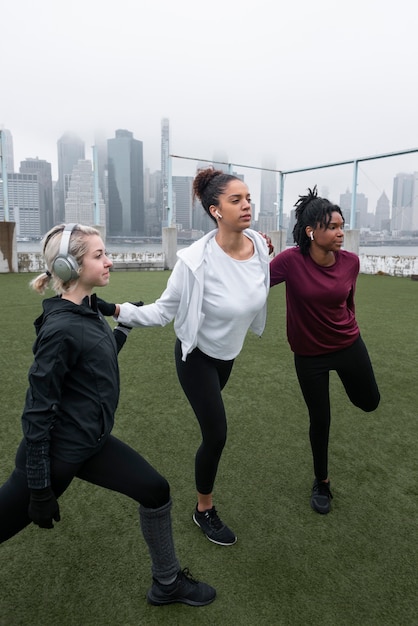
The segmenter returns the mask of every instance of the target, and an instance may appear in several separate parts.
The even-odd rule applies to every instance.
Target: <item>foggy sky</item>
[[[418,147],[417,126],[418,94],[416,61],[418,57],[416,29],[418,10],[415,0],[331,0],[275,2],[271,0],[213,0],[204,4],[191,0],[73,0],[68,4],[51,0],[2,0],[0,50],[0,124],[12,132],[16,171],[23,159],[37,156],[52,163],[54,180],[57,176],[57,139],[69,130],[86,141],[86,158],[90,158],[96,130],[112,138],[116,129],[126,128],[144,143],[144,162],[152,171],[160,168],[160,130],[162,117],[170,118],[171,153],[211,160],[216,152],[223,152],[231,162],[259,167],[268,162],[281,171]],[[384,190],[391,201],[393,177],[399,172],[418,171],[418,154],[360,165],[357,192],[367,194],[371,211]],[[327,190],[331,200],[339,202],[339,194],[352,189],[352,166],[288,176],[285,185],[285,213],[307,187],[317,184],[320,192]],[[259,174],[251,170],[242,171],[258,205]],[[175,161],[172,174],[194,174],[195,163]]]

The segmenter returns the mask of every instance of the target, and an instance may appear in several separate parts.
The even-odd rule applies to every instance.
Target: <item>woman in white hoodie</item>
[[[193,196],[200,200],[204,209],[217,225],[215,229],[187,248],[177,252],[178,259],[163,294],[155,303],[138,308],[128,303],[115,306],[115,320],[130,327],[145,326],[164,326],[174,319],[174,327],[176,335],[175,358],[179,381],[197,417],[202,435],[202,441],[195,458],[195,477],[197,492],[197,504],[192,518],[211,542],[221,545],[233,545],[236,541],[235,533],[221,521],[213,504],[213,489],[219,463],[226,440],[227,426],[225,410],[221,392],[229,378],[235,359],[241,351],[248,328],[261,336],[266,320],[266,302],[269,289],[269,248],[265,238],[251,228],[251,200],[247,185],[239,177],[211,168],[198,171],[193,184]]]

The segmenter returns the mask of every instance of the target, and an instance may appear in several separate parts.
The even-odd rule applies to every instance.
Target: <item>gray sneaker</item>
[[[219,545],[225,545],[223,546],[233,545],[237,540],[237,538],[231,529],[230,529],[222,522],[217,513],[215,506],[210,509],[200,512],[196,508],[193,517],[194,522],[198,525],[209,540]]]
[[[153,578],[153,584],[147,595],[147,599],[149,603],[156,606],[160,606],[175,603],[182,603],[193,606],[202,606],[212,603],[216,596],[216,590],[208,584],[195,580],[188,569],[186,568],[179,572],[175,581],[168,585],[164,585]]]
[[[331,500],[333,496],[330,490],[330,482],[326,483],[321,481],[319,481],[315,478],[312,489],[311,502],[311,507],[317,512],[321,514],[328,514],[330,510],[331,506]]]

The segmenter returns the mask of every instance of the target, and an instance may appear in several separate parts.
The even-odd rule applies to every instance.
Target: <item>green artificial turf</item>
[[[224,394],[229,427],[227,444],[220,464],[214,499],[221,516],[239,536],[233,547],[220,547],[209,542],[191,520],[195,499],[193,471],[195,451],[199,443],[198,425],[176,378],[173,355],[174,327],[133,330],[120,356],[121,396],[114,433],[144,454],[171,483],[174,533],[180,563],[217,588],[218,597],[212,605],[198,609],[181,605],[153,608],[144,600],[150,583],[150,560],[139,527],[136,503],[122,496],[76,480],[60,500],[61,521],[52,531],[30,526],[0,548],[0,626],[40,626],[227,625],[401,626],[418,624],[418,482],[417,469],[418,447],[418,283],[405,278],[359,275],[356,300],[358,320],[375,369],[382,396],[381,405],[374,413],[365,414],[350,404],[336,375],[331,376],[332,418],[329,465],[334,496],[331,514],[322,517],[311,510],[309,500],[313,475],[308,436],[308,418],[295,375],[292,356],[286,340],[284,286],[275,287],[270,293],[268,323],[262,339],[249,333]],[[34,337],[33,321],[40,312],[41,297],[28,289],[30,274],[0,275],[2,319],[0,338],[1,410],[0,429],[0,483],[4,482],[13,468],[15,450],[21,438],[20,422]],[[114,272],[109,287],[99,293],[110,301],[139,300],[152,301],[163,291],[169,272]]]

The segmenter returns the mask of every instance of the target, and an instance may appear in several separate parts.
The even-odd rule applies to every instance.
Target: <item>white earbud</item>
[[[217,211],[215,211],[216,216],[220,219],[222,219],[222,215]]]
[[[309,238],[313,241],[314,240],[314,236],[313,231],[311,231],[309,236],[311,237]]]

